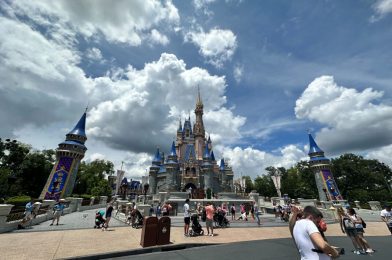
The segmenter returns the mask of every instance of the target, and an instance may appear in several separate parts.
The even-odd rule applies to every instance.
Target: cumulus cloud
[[[94,153],[90,155],[85,159],[88,161],[102,160],[106,160],[106,156],[100,153]]]
[[[149,35],[150,42],[153,44],[157,44],[166,45],[169,43],[169,40],[167,36],[160,33],[158,30],[154,29],[150,32],[152,33]]]
[[[92,48],[87,49],[86,53],[86,57],[91,60],[94,61],[103,61],[103,57],[101,51],[97,48],[94,47]]]
[[[222,135],[229,136],[233,140],[240,137],[239,128],[245,123],[245,119],[239,116],[235,116],[232,111],[225,108],[226,99],[224,95],[226,84],[224,78],[210,75],[207,71],[199,68],[187,69],[184,61],[178,59],[175,55],[163,53],[158,61],[146,64],[143,69],[138,70],[130,66],[124,71],[124,77],[117,80],[105,80],[104,86],[108,84],[112,86],[110,92],[111,98],[100,103],[90,111],[89,123],[89,134],[115,148],[140,152],[151,152],[157,145],[169,148],[171,141],[175,135],[179,117],[187,115],[189,110],[193,110],[195,106],[197,90],[196,86],[200,86],[205,112],[204,120],[207,130],[214,132],[218,140],[223,140]],[[102,93],[100,88],[95,88],[90,95],[99,99]],[[103,79],[96,79],[96,81],[103,81]]]
[[[251,147],[244,148],[236,147],[232,149],[225,147],[218,147],[223,156],[225,160],[229,161],[237,177],[242,173],[243,176],[247,175],[254,178],[258,175],[263,175],[266,173],[265,168],[269,166],[289,168],[301,160],[306,160],[307,157],[304,151],[294,145],[289,145],[280,149],[280,154],[276,155],[255,149]]]
[[[152,29],[162,26],[166,28],[172,28],[179,23],[180,17],[177,9],[170,0],[162,2],[155,0],[138,0],[132,1],[120,0],[111,2],[103,0],[67,1],[68,0],[48,1],[34,1],[23,0],[17,1],[6,2],[2,4],[2,9],[6,11],[8,15],[19,16],[27,16],[30,20],[39,25],[49,28],[48,33],[55,37],[66,38],[74,38],[76,32],[87,38],[103,36],[110,42],[114,42],[125,43],[134,46],[140,45],[145,38],[149,38],[148,35]]]
[[[372,6],[376,14],[377,15],[373,15],[370,19],[371,22],[374,22],[379,20],[384,17],[390,13],[392,13],[392,0],[378,0],[377,2],[372,5],[374,6]]]
[[[234,78],[238,84],[242,79],[244,69],[243,65],[236,65],[234,68],[233,72]]]
[[[225,62],[230,60],[234,54],[237,48],[237,42],[236,35],[230,30],[226,30],[215,28],[206,33],[200,28],[199,31],[195,31],[187,33],[184,38],[186,42],[191,42],[196,45],[199,49],[199,53],[205,58],[207,62],[218,68],[222,67]]]
[[[368,149],[381,147],[392,143],[392,107],[382,103],[383,92],[378,91],[368,88],[362,91],[337,85],[332,76],[321,76],[311,82],[296,102],[295,113],[298,119],[306,119],[318,122],[326,126],[317,135],[317,140],[320,146],[330,153],[339,153],[351,151],[363,151]]]
[[[369,159],[375,159],[386,164],[390,166],[392,166],[392,156],[391,158],[392,150],[392,145],[388,145],[383,147],[370,151],[365,157]]]

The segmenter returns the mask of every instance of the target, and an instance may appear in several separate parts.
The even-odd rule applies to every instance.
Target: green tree
[[[277,192],[275,188],[272,180],[270,176],[268,175],[265,175],[261,176],[257,176],[254,181],[254,186],[256,190],[259,194],[263,196],[270,197],[277,196]]]
[[[253,189],[254,191],[254,186],[252,180],[250,176],[245,176],[241,177],[243,178],[245,186],[245,193],[250,193]]]
[[[85,162],[81,162],[79,167],[75,186],[74,191],[75,194],[88,194],[96,196],[106,195],[109,196],[111,195],[111,189],[108,182],[105,178],[105,174],[114,174],[114,166],[112,162],[104,160],[96,160],[89,163]]]
[[[391,192],[389,182],[392,177],[392,171],[388,166],[376,160],[369,160],[354,154],[345,154],[331,161],[332,167],[332,171],[340,191],[343,197],[351,201],[356,200],[364,201],[375,200],[386,201],[391,199]]]

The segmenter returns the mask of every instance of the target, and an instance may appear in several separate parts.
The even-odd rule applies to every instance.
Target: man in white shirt
[[[388,228],[392,235],[392,215],[391,206],[387,205],[385,205],[385,209],[381,211],[381,220],[386,223],[386,224]]]
[[[293,237],[297,246],[299,252],[301,256],[301,260],[327,260],[339,257],[339,254],[337,250],[329,245],[323,238],[320,233],[317,227],[318,222],[322,219],[322,213],[316,208],[312,206],[306,206],[303,211],[303,218],[295,222],[293,230]]]
[[[184,209],[184,224],[185,222],[184,229],[184,236],[188,236],[189,234],[190,217],[189,198],[185,200]]]

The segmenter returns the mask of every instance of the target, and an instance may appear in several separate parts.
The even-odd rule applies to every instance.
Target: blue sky
[[[187,117],[190,110],[193,119],[198,84],[205,107],[204,122],[213,142],[215,157],[228,159],[237,174],[256,176],[264,173],[264,168],[271,165],[289,167],[299,160],[307,158],[307,128],[311,130],[320,147],[331,157],[350,152],[378,159],[392,166],[392,107],[391,86],[392,54],[391,50],[392,34],[392,0],[344,1],[331,0],[297,1],[196,0],[192,1],[64,1],[3,1],[0,5],[0,120],[5,123],[0,130],[0,137],[17,139],[32,144],[36,149],[56,148],[80,117],[88,102],[90,111],[87,120],[88,150],[86,160],[100,158],[112,160],[118,168],[124,160],[128,177],[139,178],[150,164],[156,145],[165,151],[169,151],[179,119]]]

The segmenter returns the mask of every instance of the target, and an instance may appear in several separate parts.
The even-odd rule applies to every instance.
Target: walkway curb
[[[164,252],[179,250],[198,247],[202,247],[214,245],[219,245],[222,243],[190,243],[186,244],[180,244],[172,245],[158,246],[150,247],[146,248],[112,252],[101,254],[94,254],[82,256],[66,258],[60,258],[60,260],[68,260],[72,259],[85,260],[106,259],[111,258],[128,256],[145,254],[149,253]]]

